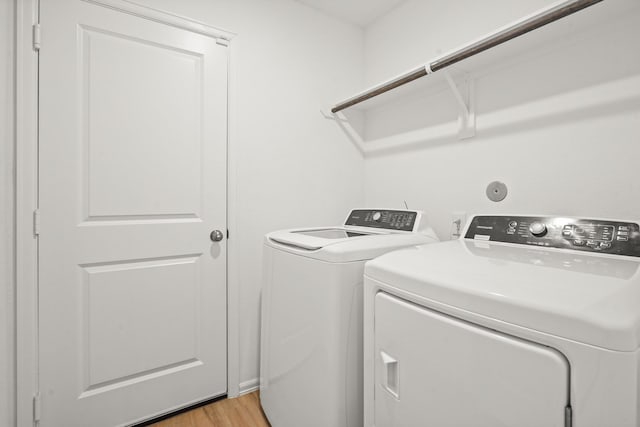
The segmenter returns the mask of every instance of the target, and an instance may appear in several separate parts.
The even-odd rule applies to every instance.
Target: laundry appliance
[[[343,225],[335,227],[319,227],[278,231],[267,234],[264,241],[264,279],[262,297],[262,317],[260,371],[260,399],[263,410],[273,427],[361,427],[363,422],[362,381],[362,289],[364,265],[366,261],[396,249],[439,241],[434,232],[428,225],[422,212],[407,210],[378,210],[360,209],[351,211]]]
[[[640,267],[640,234],[636,222],[541,216],[476,216],[469,222],[461,239],[396,251],[369,262],[365,268],[364,323],[364,426],[383,427],[437,426],[442,427],[639,427]]]

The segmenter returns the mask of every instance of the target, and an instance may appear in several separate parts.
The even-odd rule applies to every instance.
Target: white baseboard
[[[259,378],[255,378],[247,381],[245,381],[239,384],[239,396],[253,392],[259,389]]]

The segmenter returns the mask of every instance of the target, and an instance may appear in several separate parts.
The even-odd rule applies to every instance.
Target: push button
[[[544,236],[547,232],[547,228],[545,224],[541,222],[537,221],[534,222],[530,224],[529,230],[533,236],[540,237]]]
[[[573,241],[573,245],[578,246],[583,246],[585,245],[585,241],[583,240],[577,239]]]
[[[601,242],[600,244],[600,248],[603,249],[607,249],[611,248],[611,243],[609,242]]]

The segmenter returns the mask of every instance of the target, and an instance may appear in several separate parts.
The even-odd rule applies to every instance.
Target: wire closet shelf
[[[485,37],[438,58],[422,66],[343,101],[338,103],[330,109],[334,114],[428,75],[444,69],[466,59],[516,38],[596,4],[604,0],[567,0],[528,17],[516,23],[503,28]]]

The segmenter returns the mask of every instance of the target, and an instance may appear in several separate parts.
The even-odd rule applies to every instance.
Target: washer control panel
[[[640,231],[637,223],[602,220],[558,217],[502,216],[475,216],[471,222],[465,235],[466,239],[491,241],[578,250],[583,251],[640,257]]]
[[[400,210],[385,210],[373,209],[371,210],[353,210],[345,222],[346,226],[356,226],[376,228],[404,231],[415,231],[416,223],[418,216],[418,211]]]

